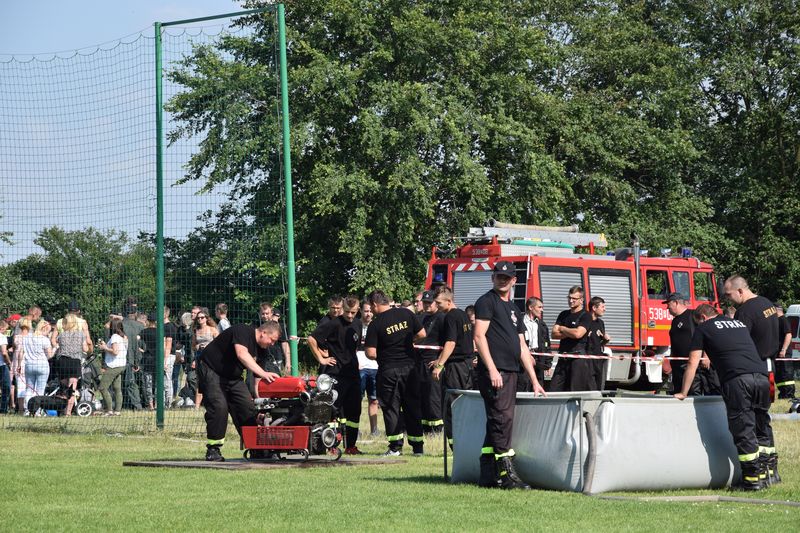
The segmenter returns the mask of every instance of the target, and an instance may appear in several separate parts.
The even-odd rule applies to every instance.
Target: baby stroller
[[[94,363],[98,356],[94,354],[81,361],[81,377],[78,381],[78,397],[75,409],[76,414],[81,417],[86,417],[91,416],[94,412],[102,410],[102,402],[97,396],[95,391],[99,385],[99,373]]]

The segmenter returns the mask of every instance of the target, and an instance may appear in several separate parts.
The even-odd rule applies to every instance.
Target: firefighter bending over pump
[[[277,322],[266,322],[257,328],[242,324],[232,326],[221,333],[207,345],[197,366],[199,392],[203,394],[205,409],[205,419],[207,426],[207,461],[225,461],[219,449],[224,443],[227,427],[228,412],[241,436],[241,426],[255,426],[257,411],[255,405],[242,375],[245,369],[249,370],[256,376],[271,382],[279,377],[278,374],[264,371],[255,360],[260,355],[265,357],[267,348],[279,340],[280,328]]]

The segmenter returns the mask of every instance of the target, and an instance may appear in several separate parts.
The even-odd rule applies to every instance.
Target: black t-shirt
[[[143,352],[141,362],[143,370],[147,372],[153,372],[155,365],[157,345],[157,331],[155,327],[148,327],[143,329],[139,336]]]
[[[670,355],[676,357],[688,357],[689,353],[689,349],[695,329],[695,324],[693,320],[693,311],[687,308],[683,313],[673,318],[669,334],[671,349]]]
[[[526,332],[522,313],[512,301],[504,301],[495,291],[491,290],[479,298],[475,305],[475,314],[476,320],[485,320],[490,322],[486,334],[490,354],[495,365],[498,370],[508,372],[519,372],[521,351],[519,335]],[[479,358],[479,365],[484,368],[483,360]]]
[[[422,324],[426,331],[426,338],[433,340],[438,340],[440,337],[440,333],[444,318],[444,313],[440,312],[435,313],[427,313],[422,315]],[[440,352],[437,350],[419,350],[419,355],[422,360],[426,362],[437,359]]]
[[[442,347],[447,342],[455,342],[455,347],[446,363],[462,361],[471,358],[474,352],[472,324],[464,311],[457,308],[452,308],[449,312],[445,313],[440,330],[439,343]]]
[[[347,322],[342,315],[320,324],[310,335],[316,340],[320,348],[327,350],[329,356],[337,359],[337,364],[332,366],[328,365],[319,367],[319,373],[325,373],[331,375],[346,375],[352,377],[358,376],[359,372],[356,354],[361,342],[361,334],[362,330],[360,321],[356,319],[351,323]]]
[[[404,308],[391,308],[377,315],[369,326],[367,332],[365,347],[376,348],[379,370],[386,370],[414,363],[413,346],[413,339],[417,332],[423,329],[421,322],[415,314]]]
[[[569,328],[585,327],[588,332],[591,321],[591,315],[583,309],[574,313],[568,309],[561,312],[556,319],[556,324]],[[559,349],[559,353],[582,354],[586,354],[586,334],[579,339],[575,339],[566,337],[560,339]]]
[[[592,320],[590,319],[587,329],[587,333],[585,337],[586,341],[586,353],[593,355],[603,355],[605,329],[605,325],[603,320],[599,318]],[[591,317],[590,313],[585,313],[588,315]]]
[[[703,350],[707,353],[722,382],[726,382],[739,375],[756,373],[767,374],[767,370],[765,362],[761,360],[746,325],[740,321],[721,316],[717,316],[704,322],[697,326],[690,345],[690,351]]]
[[[266,356],[266,350],[257,345],[255,329],[248,325],[238,324],[232,326],[221,333],[209,343],[203,351],[202,360],[220,376],[229,379],[235,379],[242,376],[244,367],[236,355],[234,344],[240,344],[247,349],[250,354],[255,359]]]
[[[163,327],[164,329],[164,338],[172,338],[171,352],[175,353],[178,343],[178,329],[176,325],[171,322],[165,322]]]
[[[783,345],[786,335],[792,333],[791,328],[789,321],[785,315],[779,317],[779,335],[778,350],[782,350]],[[787,355],[782,356],[787,358]],[[787,352],[788,354],[788,347]]]
[[[761,358],[765,359],[773,357],[777,354],[779,341],[778,337],[779,325],[777,310],[771,301],[762,296],[757,296],[747,301],[740,306],[735,314],[734,319],[743,322],[749,331]]]

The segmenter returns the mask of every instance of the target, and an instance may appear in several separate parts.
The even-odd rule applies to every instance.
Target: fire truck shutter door
[[[540,267],[539,277],[541,285],[541,295],[544,306],[544,310],[543,314],[545,322],[552,328],[559,313],[568,308],[568,303],[567,299],[570,288],[575,285],[583,286],[582,275],[582,270],[559,267],[544,267]],[[558,341],[553,341],[556,346]]]
[[[618,345],[633,345],[632,304],[632,291],[630,273],[626,271],[616,272],[612,274],[597,272],[589,269],[589,287],[591,296],[601,296],[606,302],[606,312],[603,318],[607,332],[612,337],[612,343]]]
[[[458,308],[463,309],[470,305],[474,305],[477,299],[488,291],[492,289],[491,271],[485,270],[477,270],[473,271],[453,271],[453,288],[455,304]]]

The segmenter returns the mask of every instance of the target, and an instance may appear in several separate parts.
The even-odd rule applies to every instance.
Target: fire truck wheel
[[[245,449],[243,453],[243,458],[248,461],[250,460],[251,456],[251,450],[249,449]]]
[[[300,451],[300,454],[303,461],[307,461],[309,458],[309,451],[304,449]]]
[[[338,461],[342,456],[342,452],[341,448],[337,447],[338,448],[333,448],[329,449],[329,453],[332,457],[332,461]]]

